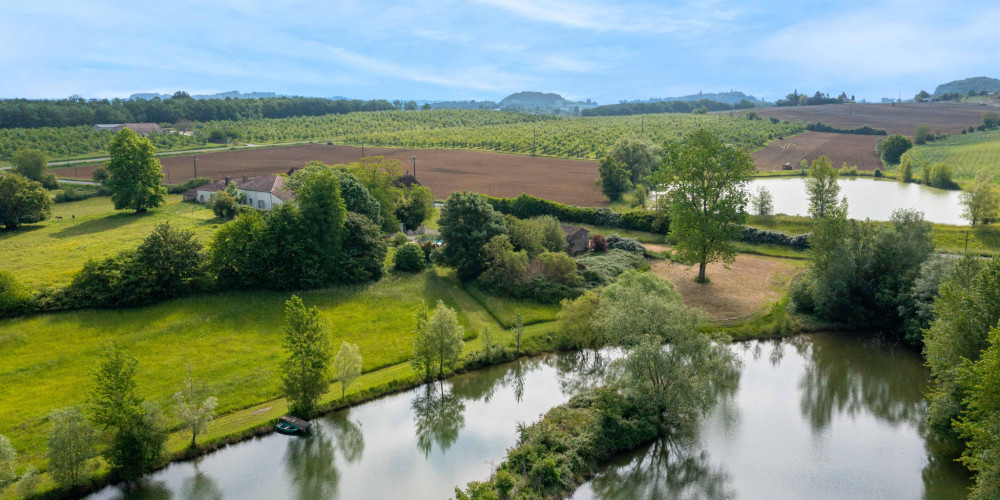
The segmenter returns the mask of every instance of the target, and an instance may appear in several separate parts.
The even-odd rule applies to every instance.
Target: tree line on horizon
[[[138,122],[175,123],[182,121],[242,120],[266,118],[283,118],[297,116],[319,116],[331,114],[346,114],[351,112],[392,110],[398,107],[386,100],[355,100],[302,97],[276,97],[237,99],[194,99],[185,92],[179,90],[170,99],[90,99],[74,96],[66,99],[48,100],[14,99],[0,100],[0,129],[79,126],[101,123],[134,123]]]

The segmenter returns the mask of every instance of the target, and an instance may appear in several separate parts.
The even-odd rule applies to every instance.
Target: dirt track
[[[712,322],[729,323],[749,317],[767,305],[780,299],[781,293],[801,267],[801,263],[796,261],[747,255],[738,255],[728,271],[721,262],[709,264],[706,273],[710,283],[695,283],[698,271],[697,266],[687,266],[669,261],[663,261],[653,264],[651,269],[657,276],[671,281],[681,294],[685,304],[705,310]]]
[[[855,166],[863,170],[872,170],[883,167],[875,151],[877,142],[885,136],[873,136],[816,132],[807,132],[769,143],[765,149],[752,153],[757,170],[780,170],[782,165],[788,161],[798,170],[800,160],[804,158],[810,162],[823,155],[831,159],[834,167],[840,168],[845,161],[848,166]]]
[[[584,206],[605,206],[609,203],[595,184],[598,174],[598,162],[592,161],[536,157],[475,151],[377,148],[365,147],[365,154],[369,156],[381,155],[401,161],[404,172],[412,170],[412,156],[417,155],[417,179],[430,189],[436,198],[445,198],[455,190],[469,190],[495,196],[512,197],[524,193],[569,204]],[[331,164],[355,163],[361,156],[361,147],[315,145],[246,149],[197,155],[198,176],[214,178],[256,176],[285,172],[313,160]],[[193,155],[161,157],[166,183],[180,183],[193,177]],[[56,171],[59,176],[89,179],[95,165],[64,168]]]

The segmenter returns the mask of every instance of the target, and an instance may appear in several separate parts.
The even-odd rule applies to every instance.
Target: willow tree
[[[699,263],[698,282],[706,282],[706,268],[708,263],[721,260],[727,264],[733,262],[736,253],[733,242],[741,233],[748,216],[746,210],[748,199],[747,185],[756,170],[749,152],[724,142],[716,134],[704,129],[699,129],[685,138],[683,142],[668,149],[663,167],[659,172],[659,184],[666,186],[670,207],[670,236],[677,241],[676,249],[681,260]]]

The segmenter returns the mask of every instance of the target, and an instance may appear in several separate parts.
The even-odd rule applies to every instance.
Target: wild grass
[[[67,284],[88,258],[100,259],[112,256],[122,250],[136,247],[151,233],[154,226],[167,221],[174,227],[194,231],[201,242],[205,244],[221,222],[205,205],[181,202],[181,195],[168,195],[166,205],[138,215],[131,211],[115,211],[109,197],[99,197],[73,202],[54,204],[52,218],[39,224],[26,225],[14,231],[0,231],[0,268],[14,273],[21,283],[34,290],[47,285],[56,286]]]

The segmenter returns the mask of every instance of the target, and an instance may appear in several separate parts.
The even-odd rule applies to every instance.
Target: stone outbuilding
[[[567,243],[566,249],[567,253],[574,256],[586,253],[589,249],[589,230],[578,226],[561,225],[562,230],[565,231]]]

